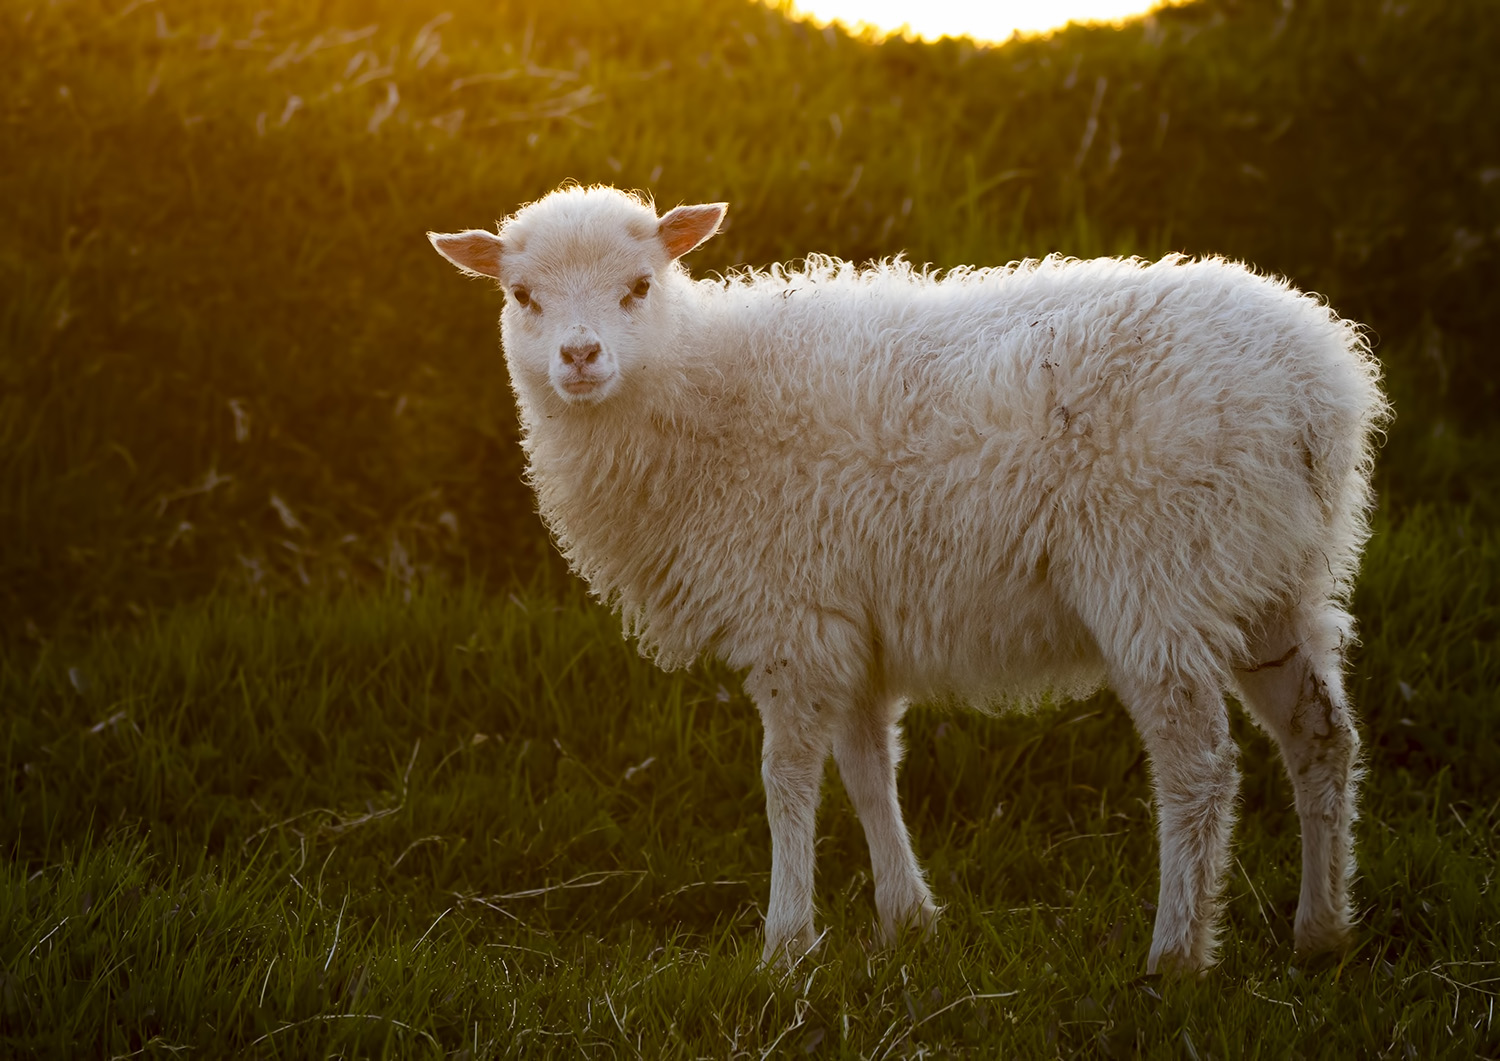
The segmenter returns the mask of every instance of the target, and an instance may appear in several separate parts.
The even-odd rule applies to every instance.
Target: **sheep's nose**
[[[596,361],[601,351],[601,344],[596,340],[571,342],[561,346],[560,351],[563,361],[568,365],[581,364],[591,364]]]

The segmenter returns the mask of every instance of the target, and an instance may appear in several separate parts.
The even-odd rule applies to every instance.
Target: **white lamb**
[[[1358,737],[1340,672],[1354,626],[1345,604],[1367,533],[1373,436],[1386,412],[1376,365],[1359,331],[1316,299],[1226,260],[1048,260],[936,274],[896,260],[862,268],[830,258],[694,282],[677,260],[718,231],[726,204],[678,207],[659,218],[647,202],[607,187],[565,187],[518,211],[493,232],[429,234],[436,250],[467,273],[497,278],[506,292],[502,337],[540,512],[572,566],[659,663],[675,668],[710,653],[741,669],[764,724],[763,774],[773,849],[764,956],[787,961],[814,945],[814,823],[829,750],[868,837],[882,933],[930,924],[938,910],[914,855],[897,800],[898,721],[910,700],[956,696],[981,705],[1033,703],[1046,692],[1079,696],[1108,681],[1128,709],[1149,755],[1159,821],[1160,891],[1147,969],[1199,970],[1211,964],[1239,776],[1224,695],[1230,689],[1280,745],[1302,826],[1303,878],[1294,936],[1303,953],[1338,947],[1348,935]]]

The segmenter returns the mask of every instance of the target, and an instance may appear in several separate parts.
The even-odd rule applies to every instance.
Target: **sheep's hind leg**
[[[1148,972],[1188,972],[1204,970],[1213,963],[1220,901],[1226,870],[1239,779],[1236,748],[1230,736],[1225,702],[1217,689],[1181,682],[1150,683],[1116,679],[1116,690],[1129,708],[1150,760],[1158,818],[1160,881],[1154,933],[1147,964]]]
[[[772,867],[763,962],[793,962],[815,944],[813,887],[815,864],[815,830],[821,780],[830,742],[827,726],[816,704],[805,714],[799,713],[782,690],[780,703],[768,697],[761,705],[764,733],[762,771],[772,843]]]
[[[1354,867],[1352,828],[1359,771],[1357,764],[1359,740],[1342,684],[1341,648],[1349,620],[1331,605],[1323,610],[1309,610],[1288,621],[1272,624],[1254,647],[1254,662],[1234,672],[1243,704],[1276,740],[1291,782],[1301,827],[1303,875],[1294,928],[1296,948],[1303,955],[1333,950],[1345,945],[1350,933],[1349,881]]]
[[[892,943],[903,927],[929,928],[939,913],[914,854],[900,808],[896,780],[902,749],[898,723],[901,701],[892,699],[848,712],[840,721],[835,732],[833,748],[841,779],[862,824],[870,852],[875,888],[875,901],[883,942]]]

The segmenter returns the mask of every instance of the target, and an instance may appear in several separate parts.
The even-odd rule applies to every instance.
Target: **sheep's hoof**
[[[892,947],[904,938],[927,939],[932,937],[941,909],[927,897],[898,916],[882,916],[880,926],[880,942],[883,947]]]
[[[1306,959],[1323,955],[1343,953],[1349,949],[1353,941],[1352,927],[1345,921],[1337,921],[1321,924],[1312,922],[1304,923],[1299,921],[1295,927],[1295,951],[1298,959]]]
[[[1190,977],[1201,977],[1207,975],[1214,965],[1213,959],[1173,950],[1165,950],[1159,953],[1153,953],[1148,957],[1147,968],[1147,975],[1159,975],[1166,979],[1186,979]]]
[[[815,933],[811,924],[788,937],[772,939],[768,938],[762,953],[762,965],[785,971],[791,969],[807,954],[816,948],[823,936]]]

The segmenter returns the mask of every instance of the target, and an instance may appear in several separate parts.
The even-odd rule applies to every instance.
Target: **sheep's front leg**
[[[776,690],[777,697],[761,705],[764,733],[762,772],[772,844],[772,871],[763,960],[788,962],[808,951],[815,941],[813,891],[815,852],[815,826],[823,768],[830,747],[827,729],[816,706],[804,715],[790,701],[786,690]]]
[[[1117,681],[1115,686],[1129,708],[1150,760],[1158,817],[1160,880],[1155,927],[1147,964],[1148,972],[1204,970],[1213,963],[1220,898],[1226,871],[1239,779],[1236,748],[1229,734],[1226,704],[1217,689],[1170,683],[1147,685]]]
[[[904,926],[928,928],[936,918],[938,910],[915,857],[899,805],[897,774],[902,748],[897,722],[901,704],[895,700],[866,710],[852,711],[841,720],[834,739],[834,754],[842,781],[861,821],[869,847],[874,877],[876,907],[884,942],[891,943]]]

